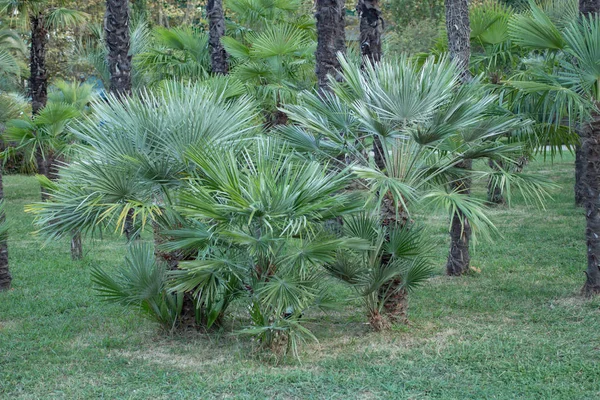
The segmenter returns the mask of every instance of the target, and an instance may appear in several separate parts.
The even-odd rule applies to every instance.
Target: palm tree
[[[468,82],[472,77],[469,70],[470,50],[470,25],[468,0],[445,0],[446,18],[446,27],[448,39],[449,53],[460,69],[462,83]],[[451,242],[446,271],[448,275],[459,276],[469,271],[470,263],[470,254],[469,249],[472,229],[468,219],[459,211],[451,216],[452,222],[450,233]],[[456,179],[452,184],[453,190],[466,195],[470,195],[471,185],[471,179]],[[472,160],[466,159],[455,167],[469,171],[472,167]]]
[[[7,243],[8,237],[8,229],[6,221],[5,204],[3,188],[2,170],[0,168],[0,291],[2,291],[10,289],[12,278],[9,270],[8,249]],[[0,94],[0,134],[4,129],[4,123],[8,120],[17,116],[21,110],[17,103],[13,101],[10,97]]]
[[[129,12],[129,2],[120,0],[106,0],[106,10],[104,27],[106,43],[108,51],[107,58],[107,62],[110,74],[110,90],[119,97],[131,95],[132,86],[131,69],[132,71],[130,47]]]
[[[208,0],[206,7],[207,16],[209,21],[209,40],[211,59],[212,72],[216,74],[227,74],[228,70],[227,53],[221,42],[222,37],[225,35],[225,21],[224,17],[223,4],[222,0]]]
[[[318,86],[321,91],[328,90],[329,74],[337,80],[340,67],[338,59],[338,52],[345,54],[346,50],[345,33],[345,1],[341,0],[316,0],[316,11],[315,15],[317,27],[318,45],[315,53],[316,63],[316,74],[318,81]]]
[[[431,268],[427,258],[429,249],[422,230],[414,227],[398,227],[382,226],[378,216],[365,213],[345,218],[343,226],[345,236],[363,239],[370,245],[369,249],[340,251],[335,261],[325,266],[328,272],[351,286],[366,305],[369,321],[374,330],[379,331],[386,329],[393,323],[408,323],[407,293],[416,288],[431,275]]]
[[[21,72],[21,68],[19,60],[19,56],[24,55],[26,51],[26,47],[25,45],[17,33],[10,30],[0,30],[0,77],[11,77],[11,78],[19,76]]]
[[[494,229],[481,204],[455,185],[456,181],[479,179],[490,175],[456,167],[467,161],[472,162],[488,157],[497,160],[510,160],[518,149],[501,141],[502,136],[518,125],[528,124],[506,111],[498,113],[495,95],[488,93],[477,80],[461,84],[457,66],[444,58],[437,64],[432,57],[421,66],[404,58],[383,61],[376,67],[369,63],[360,67],[341,60],[343,81],[339,83],[332,83],[332,93],[317,94],[303,93],[301,105],[287,107],[286,111],[294,124],[280,129],[280,134],[292,146],[307,157],[325,160],[333,164],[334,160],[349,158],[355,161],[354,171],[371,193],[371,202],[368,206],[379,210],[382,226],[392,229],[401,228],[409,224],[411,211],[426,203],[446,211],[458,219],[458,226],[461,230],[468,221],[472,227],[482,233]],[[526,174],[503,170],[501,184],[506,191],[520,188],[534,196],[545,193],[544,181]],[[372,164],[366,151],[374,136],[379,138],[385,158],[383,168]],[[394,300],[401,303],[404,298],[398,297]],[[452,228],[456,227],[456,220],[452,220]],[[401,281],[394,284],[400,288]]]
[[[382,40],[383,24],[382,13],[379,6],[379,0],[358,0],[357,9],[360,19],[360,45],[361,55],[373,63],[380,62],[382,55]]]
[[[581,153],[585,167],[581,176],[586,212],[586,229],[588,264],[586,272],[587,279],[581,293],[588,296],[600,293],[600,204],[600,162],[597,157],[600,152],[600,68],[597,62],[600,45],[600,17],[597,13],[566,24],[562,27],[552,21],[548,14],[535,4],[530,2],[530,13],[518,16],[511,22],[511,35],[516,42],[525,48],[537,51],[541,50],[548,53],[549,68],[532,70],[538,82],[515,80],[510,83],[522,91],[526,96],[534,99],[534,103],[539,104],[538,112],[546,117],[549,124],[560,124],[565,117],[569,117],[570,123],[580,121]]]

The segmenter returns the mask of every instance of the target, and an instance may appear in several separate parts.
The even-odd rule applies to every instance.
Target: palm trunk
[[[584,206],[584,189],[582,181],[581,182],[584,171],[585,161],[583,158],[581,145],[576,146],[575,159],[575,183],[574,187],[575,197],[575,205],[580,207]],[[580,138],[582,133],[579,133]]]
[[[600,12],[600,0],[579,0],[579,9],[580,13],[587,16],[587,15]]]
[[[47,30],[44,16],[40,13],[30,15],[31,38],[30,57],[30,68],[29,89],[31,98],[32,112],[34,116],[39,113],[40,110],[44,108],[47,102],[47,72],[45,62],[47,38]],[[40,175],[48,176],[48,160],[43,149],[38,149],[35,154],[38,171]],[[41,197],[42,201],[48,200],[48,194],[45,189],[41,186]]]
[[[182,23],[184,25],[188,25],[192,23],[193,22],[193,18],[196,6],[196,0],[187,0],[186,9],[184,17]]]
[[[0,291],[10,290],[12,279],[9,269],[7,238],[5,235],[4,237],[0,237]],[[3,201],[4,200],[3,191],[3,181],[2,172],[0,168],[0,200]],[[5,224],[6,217],[4,212],[0,214],[0,224]]]
[[[363,63],[366,59],[372,63],[376,63],[381,60],[382,54],[381,38],[383,29],[383,23],[382,14],[379,5],[379,0],[358,0],[357,10],[360,18],[360,47],[363,58]]]
[[[469,247],[471,235],[471,227],[465,215],[459,211],[452,216],[450,232],[451,241],[449,254],[446,269],[448,275],[453,276],[459,276],[467,272],[470,266],[470,258]],[[467,175],[466,177],[460,178],[451,183],[451,189],[463,195],[469,196],[471,188],[471,178]],[[455,167],[465,170],[468,175],[472,167],[472,160],[465,160]]]
[[[119,97],[131,95],[132,86],[131,79],[131,55],[129,54],[130,46],[129,17],[129,8],[128,1],[118,0],[106,0],[105,26],[104,26],[106,42],[108,50],[107,61],[109,67],[110,77],[110,90]]]
[[[584,189],[584,200],[586,212],[586,229],[587,251],[588,263],[586,273],[587,278],[584,286],[582,289],[582,295],[589,296],[600,294],[600,114],[595,113],[593,121],[581,130],[583,134],[581,150],[585,163],[584,172],[582,176],[582,185]]]
[[[337,55],[338,51],[345,55],[346,50],[345,35],[345,2],[342,0],[316,0],[316,11],[315,16],[316,20],[318,41],[315,55],[316,59],[316,73],[318,80],[318,87],[321,92],[328,90],[328,76],[331,75],[339,80],[339,74],[340,64]]]
[[[459,67],[461,72],[461,78],[464,83],[471,79],[471,75],[469,71],[470,51],[470,26],[468,0],[445,0],[446,24],[448,39],[449,52],[451,57]]]
[[[47,38],[48,33],[44,16],[40,13],[32,14],[30,18],[31,34],[30,63],[30,76],[29,80],[30,92],[32,103],[32,114],[35,115],[46,105],[47,99],[47,72],[45,63]]]
[[[72,231],[71,244],[71,256],[72,260],[76,261],[77,260],[81,260],[83,257],[82,241],[81,234],[79,231],[75,230]]]
[[[488,203],[498,205],[502,205],[506,203],[503,192],[501,187],[495,185],[492,178],[488,183],[487,197]],[[495,161],[489,158],[488,164],[491,169],[495,171],[499,171],[500,169],[504,167],[502,161]]]
[[[460,69],[462,83],[470,82],[471,76],[469,69],[470,51],[470,26],[468,0],[445,0],[446,22],[449,50],[451,56]],[[471,227],[465,216],[459,213],[451,216],[451,226],[450,230],[451,244],[446,269],[448,275],[461,275],[468,271],[470,262],[469,244],[471,235]],[[471,179],[467,177],[463,179],[459,179],[451,184],[451,188],[465,195],[470,195]],[[472,166],[472,160],[464,160],[455,167],[464,169],[466,174],[470,173]]]
[[[207,14],[209,21],[209,42],[212,72],[216,74],[220,74],[224,75],[228,73],[228,56],[221,42],[221,38],[225,35],[225,21],[222,0],[208,0],[206,6]]]

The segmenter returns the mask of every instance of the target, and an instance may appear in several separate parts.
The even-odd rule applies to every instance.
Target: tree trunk
[[[465,215],[459,211],[452,216],[450,232],[451,241],[449,254],[446,269],[448,275],[453,276],[459,276],[467,272],[470,266],[470,259],[469,246],[471,235],[471,227]],[[451,183],[451,189],[466,196],[470,195],[471,185],[471,178],[468,176],[463,178],[459,178],[455,181]],[[465,160],[455,167],[466,170],[468,174],[472,167],[472,160]]]
[[[448,39],[449,52],[452,59],[456,62],[460,69],[461,73],[461,78],[464,83],[471,79],[471,75],[469,71],[470,49],[470,26],[468,0],[445,0],[446,24]]]
[[[581,181],[584,171],[585,161],[583,158],[582,149],[581,145],[577,145],[575,155],[575,183],[574,187],[575,197],[575,205],[580,207],[584,206],[584,189],[583,184]],[[578,132],[581,139],[581,132]]]
[[[186,9],[184,17],[182,23],[184,25],[188,25],[192,23],[193,21],[193,17],[195,12],[196,6],[196,0],[187,0]]]
[[[600,0],[579,0],[579,9],[580,13],[586,16],[590,14],[596,13],[600,12]]]
[[[316,0],[316,11],[315,15],[316,21],[318,41],[315,55],[316,59],[316,73],[318,80],[319,91],[322,92],[328,90],[328,75],[332,75],[339,80],[339,73],[340,65],[337,55],[338,51],[345,55],[346,50],[345,35],[345,3],[341,0]]]
[[[581,179],[584,192],[584,201],[586,212],[586,229],[587,251],[588,263],[586,273],[587,278],[584,286],[582,289],[582,295],[589,296],[600,294],[600,177],[600,114],[595,113],[593,121],[582,128],[581,131],[583,133],[581,150],[583,158],[585,162],[584,172]]]
[[[32,105],[32,114],[35,115],[46,105],[47,99],[47,72],[45,63],[47,38],[48,33],[44,16],[40,13],[30,15],[31,35],[30,62],[30,75],[29,82]]]
[[[81,234],[79,231],[75,230],[72,231],[71,246],[71,256],[72,260],[76,261],[77,260],[81,260],[83,257],[82,241]]]
[[[110,77],[110,90],[119,97],[131,95],[132,86],[131,79],[131,55],[129,54],[130,44],[129,19],[129,8],[128,1],[118,0],[106,0],[105,26],[104,26],[106,43],[108,48],[107,61],[109,67]]]
[[[488,183],[487,194],[487,199],[488,203],[498,205],[502,205],[506,203],[503,192],[502,193],[502,188],[494,184],[494,180],[490,179]],[[502,161],[495,161],[489,158],[488,164],[491,169],[495,171],[499,171],[500,169],[504,167]]]
[[[381,60],[382,54],[381,38],[384,27],[381,11],[379,7],[379,0],[359,0],[357,6],[357,11],[360,18],[360,47],[363,58],[363,63],[367,60],[374,64]]]
[[[8,250],[7,241],[7,235],[3,235],[5,236],[0,236],[0,291],[9,290],[11,286],[12,277],[9,270]],[[4,201],[3,190],[2,172],[0,168],[0,201]],[[5,213],[4,212],[0,214],[0,224],[4,224],[6,219]]]
[[[209,43],[211,59],[211,64],[212,72],[216,74],[220,74],[224,75],[228,73],[228,56],[221,42],[221,38],[225,35],[225,21],[222,0],[208,0],[206,7],[207,15],[209,22]]]
[[[470,50],[470,26],[468,0],[445,0],[446,22],[449,49],[450,55],[460,69],[460,78],[463,83],[470,81],[471,75],[469,70]],[[448,275],[461,275],[468,271],[470,262],[469,245],[471,234],[471,229],[468,219],[459,213],[451,216],[451,227],[450,231],[451,241],[449,254],[446,269]],[[465,195],[470,195],[471,179],[467,177],[463,179],[459,179],[451,184],[451,188]],[[467,175],[472,168],[472,160],[466,160],[456,165],[457,168],[466,170]]]

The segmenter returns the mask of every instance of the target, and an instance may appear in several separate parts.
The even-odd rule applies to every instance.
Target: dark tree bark
[[[345,5],[343,0],[316,0],[316,11],[315,16],[316,20],[318,41],[315,55],[316,59],[316,73],[318,80],[318,86],[320,91],[324,91],[328,90],[328,75],[332,75],[339,80],[339,73],[340,65],[337,55],[338,51],[345,55],[346,50],[345,35]]]
[[[0,237],[0,291],[9,290],[11,286],[12,278],[9,269],[8,250],[7,241],[7,237]],[[4,200],[3,191],[2,172],[0,169],[0,200]],[[6,218],[5,213],[0,213],[0,223],[4,223]]]
[[[461,79],[465,82],[471,80],[471,75],[469,71],[470,52],[470,26],[468,0],[445,0],[446,20],[446,24],[448,39],[449,51],[450,55],[460,68],[461,74]]]
[[[209,22],[209,42],[212,72],[216,74],[220,74],[224,75],[228,73],[228,56],[221,42],[221,38],[225,35],[225,21],[222,0],[208,0],[207,2],[206,9]]]
[[[495,186],[492,178],[488,183],[487,194],[487,199],[488,203],[498,205],[502,205],[506,203],[503,192],[501,187]],[[504,167],[502,161],[495,161],[489,158],[488,165],[492,170],[497,171]]]
[[[379,0],[359,0],[357,6],[357,11],[360,18],[360,43],[361,55],[372,63],[376,63],[380,61],[382,56],[382,47],[381,38],[384,25],[381,11],[379,7]]]
[[[71,246],[71,256],[72,260],[76,261],[77,260],[81,260],[83,257],[82,241],[81,234],[79,231],[75,230],[72,231]]]
[[[581,179],[584,192],[584,199],[586,214],[586,227],[587,255],[588,263],[586,273],[587,278],[584,286],[582,289],[582,295],[589,296],[600,294],[600,114],[595,113],[592,122],[583,126],[580,131],[582,135],[582,144],[581,148],[582,156],[585,161],[584,172]]]
[[[574,188],[575,196],[575,202],[576,206],[584,206],[585,202],[584,184],[581,181],[583,175],[586,162],[583,158],[583,154],[581,149],[581,145],[576,147],[575,160],[575,184]],[[592,14],[600,12],[600,0],[579,0],[579,10],[581,15],[586,17]],[[579,128],[578,133],[581,139],[583,138]]]
[[[575,206],[583,207],[585,202],[584,199],[584,189],[583,184],[581,180],[584,172],[585,161],[583,157],[581,145],[577,145],[575,153],[575,183],[574,187],[575,197]],[[581,139],[582,135],[578,128],[578,134]]]
[[[29,88],[32,105],[32,114],[35,116],[44,108],[47,102],[47,73],[45,61],[46,53],[47,36],[48,32],[44,15],[40,13],[30,15],[31,40],[30,55],[30,69]],[[38,173],[48,177],[49,156],[45,154],[42,149],[38,149],[35,154]],[[48,199],[48,195],[46,191],[42,186],[41,191],[42,202]]]
[[[104,25],[105,34],[105,38],[108,50],[107,61],[109,67],[110,77],[110,90],[119,97],[131,95],[132,86],[131,79],[131,55],[129,54],[130,46],[129,17],[129,6],[128,1],[122,0],[106,0],[106,9]]]
[[[580,13],[587,16],[587,15],[600,12],[600,0],[579,0],[579,9]]]
[[[379,7],[379,0],[359,0],[357,6],[357,11],[360,18],[360,44],[361,54],[363,58],[363,63],[368,62],[373,64],[377,63],[381,60],[382,54],[381,38],[384,25],[381,11]],[[379,137],[375,135],[373,143],[374,160],[377,167],[382,171],[385,167],[385,156],[383,146]]]
[[[30,74],[29,83],[32,102],[32,114],[35,115],[46,105],[47,99],[47,72],[45,63],[47,38],[48,31],[47,31],[45,18],[42,14],[38,13],[30,15],[31,37],[30,60]]]
[[[470,50],[470,26],[468,0],[445,0],[446,23],[450,55],[460,69],[461,80],[464,84],[472,78],[469,70]],[[447,274],[455,276],[464,274],[469,270],[470,262],[469,246],[471,234],[471,228],[466,216],[459,213],[451,216],[451,225],[450,234],[451,240],[449,256],[446,268]],[[471,180],[467,177],[457,180],[451,184],[451,189],[468,196],[471,189]],[[466,160],[455,166],[460,169],[464,169],[467,175],[472,168],[472,160]]]
[[[451,240],[450,249],[446,269],[449,276],[459,276],[469,271],[470,263],[470,258],[469,245],[472,231],[468,220],[464,214],[458,212],[452,216],[450,234]],[[466,196],[470,195],[471,185],[471,180],[469,176],[456,179],[451,185],[451,189]],[[472,160],[465,160],[455,167],[469,171],[472,169]]]
[[[578,132],[581,142],[581,146],[576,154],[576,175],[575,194],[577,203],[578,195],[582,195],[583,202],[586,212],[586,234],[588,263],[586,272],[586,281],[582,289],[582,295],[589,296],[600,294],[600,267],[599,263],[600,255],[600,137],[600,114],[594,113],[592,121],[579,127]],[[582,17],[600,13],[600,0],[579,0],[579,10]]]
[[[120,0],[106,0],[105,27],[105,37],[108,50],[107,61],[109,66],[110,78],[110,91],[120,99],[132,95],[131,66],[130,43],[129,20],[130,18],[128,1]],[[125,220],[125,231],[128,241],[131,240],[131,236],[133,224],[133,213],[128,213]]]

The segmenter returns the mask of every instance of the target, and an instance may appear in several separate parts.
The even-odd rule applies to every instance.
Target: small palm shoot
[[[326,268],[331,275],[350,285],[365,304],[369,321],[374,330],[381,331],[389,328],[392,324],[408,322],[408,293],[417,288],[432,275],[432,266],[428,259],[429,245],[421,229],[412,225],[383,227],[379,217],[366,213],[344,219],[344,231],[346,236],[358,238],[371,244],[367,249],[350,252],[340,252],[334,262],[327,264]]]

